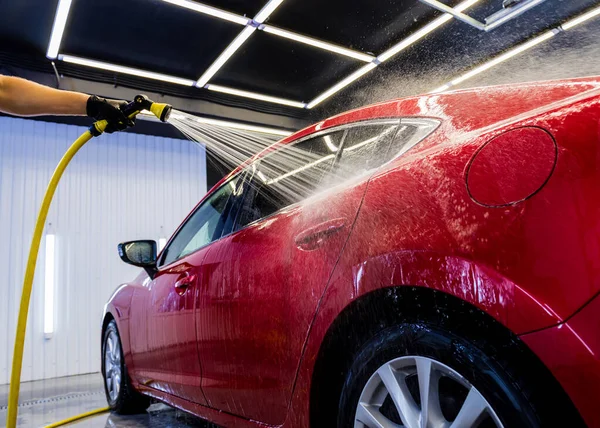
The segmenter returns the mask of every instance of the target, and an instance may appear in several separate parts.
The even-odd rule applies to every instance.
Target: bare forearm
[[[25,116],[50,115],[86,115],[86,104],[89,96],[81,93],[58,90],[19,78],[13,77],[0,76],[0,111],[14,115]]]

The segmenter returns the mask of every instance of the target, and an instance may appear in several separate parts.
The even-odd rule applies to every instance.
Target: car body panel
[[[384,287],[410,285],[433,288],[454,295],[485,311],[516,334],[520,334],[557,377],[587,421],[597,422],[589,410],[600,406],[600,397],[590,382],[580,384],[581,390],[573,395],[573,382],[568,380],[568,369],[557,375],[559,365],[546,353],[557,352],[552,346],[544,346],[544,340],[570,344],[574,337],[589,356],[567,355],[571,368],[581,362],[598,371],[597,351],[584,341],[598,332],[597,327],[582,336],[583,322],[577,323],[578,336],[552,333],[600,290],[600,77],[485,88],[406,98],[363,108],[328,119],[296,133],[261,153],[258,157],[305,136],[343,124],[377,118],[410,116],[438,118],[442,123],[434,134],[363,181],[348,185],[367,189],[349,203],[362,205],[339,260],[334,263],[332,276],[322,273],[321,283],[305,286],[292,275],[285,278],[289,289],[282,290],[279,283],[260,290],[263,296],[251,297],[249,288],[235,271],[224,271],[225,262],[235,269],[234,242],[217,241],[209,246],[206,273],[217,276],[219,282],[198,284],[211,292],[195,294],[201,364],[211,365],[202,384],[209,394],[200,396],[193,405],[164,391],[151,390],[152,395],[227,426],[261,426],[265,422],[288,427],[308,427],[311,377],[323,338],[339,314],[354,301],[373,290]],[[559,151],[551,176],[532,196],[505,207],[488,207],[474,202],[467,191],[467,167],[481,146],[511,129],[534,126],[550,134]],[[223,239],[240,240],[240,253],[261,264],[264,259],[252,251],[251,231],[243,230]],[[111,313],[126,301],[129,288],[143,287],[144,275],[120,291],[107,306]],[[243,292],[245,305],[234,308],[220,298],[233,293],[228,284],[237,284]],[[243,363],[264,376],[265,382],[250,383],[249,378],[229,376],[226,369],[240,374]],[[280,244],[266,235],[252,238],[274,250]],[[292,255],[267,253],[263,263],[274,263]],[[518,153],[523,168],[536,161],[529,152]],[[288,305],[295,293],[306,295],[296,308]],[[275,219],[262,220],[267,224],[286,221],[286,209]],[[250,162],[254,157],[215,186],[211,192]],[[260,352],[260,346],[271,346],[268,356]],[[289,307],[302,312],[282,316]],[[263,330],[276,325],[277,331],[271,335]],[[199,404],[219,406],[218,413]],[[252,314],[258,313],[260,318],[248,324]],[[301,319],[297,324],[290,323],[292,315]],[[130,321],[132,332],[141,326]],[[232,366],[215,367],[224,360]],[[137,387],[149,389],[134,380]],[[274,397],[277,391],[285,397]]]
[[[203,264],[211,267],[200,292],[196,321],[197,325],[199,354],[203,365],[203,391],[212,407],[273,425],[281,425],[285,419],[303,346],[320,298],[350,232],[367,184],[361,181],[353,186],[346,186],[341,190],[327,192],[275,215],[261,220],[212,244],[213,248]],[[333,224],[336,229],[309,248],[302,248],[296,241],[298,236],[326,224]]]
[[[194,401],[200,404],[206,404],[201,388],[201,368],[197,353],[196,332],[194,321],[194,310],[198,289],[195,284],[181,297],[173,284],[189,272],[199,273],[197,267],[201,265],[209,249],[208,247],[196,252],[159,271],[154,279],[146,278],[143,283],[135,288],[131,304],[130,330],[135,332],[130,339],[133,364],[132,377],[138,382],[189,401]]]

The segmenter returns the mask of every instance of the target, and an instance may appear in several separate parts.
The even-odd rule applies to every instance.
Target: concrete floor
[[[60,420],[106,406],[106,401],[103,388],[102,377],[98,372],[94,374],[68,377],[42,381],[26,382],[21,385],[18,427],[41,427]],[[215,428],[217,427],[184,412],[174,409],[163,404],[153,404],[146,413],[138,415],[124,416],[106,413],[91,417],[69,425],[94,428],[107,427],[170,427],[177,428],[188,427]],[[6,409],[8,398],[8,385],[0,385],[0,427],[5,427]]]

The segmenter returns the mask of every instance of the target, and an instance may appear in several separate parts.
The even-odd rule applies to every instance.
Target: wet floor
[[[20,427],[43,427],[51,423],[107,406],[100,374],[96,373],[87,375],[74,376],[41,381],[27,382],[21,385],[19,412],[17,424]],[[100,414],[68,425],[95,428],[106,427],[169,427],[178,428],[187,427],[216,428],[216,426],[181,411],[162,404],[153,404],[144,414],[123,416],[107,413]],[[6,418],[8,395],[8,385],[0,385],[0,427],[4,427]]]

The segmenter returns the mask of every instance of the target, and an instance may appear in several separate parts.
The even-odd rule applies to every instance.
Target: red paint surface
[[[518,335],[543,330],[523,337],[564,387],[590,426],[600,426],[595,410],[600,404],[597,382],[574,382],[582,371],[598,374],[598,310],[585,309],[559,330],[558,326],[600,291],[600,79],[577,79],[568,81],[482,89],[404,99],[349,112],[303,130],[279,144],[284,144],[316,131],[345,123],[380,117],[417,116],[440,118],[442,124],[432,135],[398,159],[364,179],[320,195],[226,237],[163,269],[153,282],[142,276],[116,293],[106,308],[114,315],[118,306],[130,317],[118,320],[130,369],[135,385],[166,401],[227,426],[258,426],[262,424],[307,427],[312,370],[324,336],[342,310],[369,291],[384,287],[409,285],[433,288],[453,295],[485,311]],[[504,207],[486,207],[474,202],[467,191],[466,174],[470,160],[487,141],[518,135],[522,127],[535,127],[554,137],[558,150],[555,168],[547,183],[529,199]],[[494,192],[495,203],[529,195],[548,167],[547,149],[538,150],[530,138],[518,138],[497,147],[516,147],[521,157],[511,168],[518,173],[523,159],[532,164],[526,181],[503,178],[501,168],[483,168],[476,173],[478,183],[509,183],[506,193]],[[344,226],[312,248],[298,248],[298,243],[318,228],[344,218]],[[174,285],[186,271],[196,276],[196,283],[181,296]],[[556,344],[574,347],[557,356]],[[493,165],[492,151],[485,154],[487,165]],[[505,163],[507,150],[498,150],[498,154]]]
[[[469,192],[474,200],[483,205],[499,207],[520,202],[531,196],[541,189],[550,177],[555,166],[557,155],[557,148],[551,135],[540,128],[525,127],[508,131],[492,139],[480,148],[472,159],[467,171],[467,184]]]

